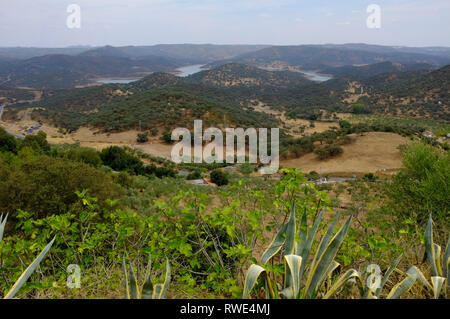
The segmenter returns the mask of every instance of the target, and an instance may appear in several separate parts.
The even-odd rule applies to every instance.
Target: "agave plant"
[[[38,256],[26,269],[21,275],[9,291],[5,296],[4,299],[10,299],[14,298],[17,293],[26,282],[35,270],[36,270],[40,263],[48,252],[56,239],[56,235],[51,241],[42,251]],[[8,215],[3,218],[3,213],[0,217],[0,243],[2,240],[5,227]]]
[[[168,259],[166,259],[166,271],[164,283],[160,284],[153,284],[151,277],[151,259],[150,257],[147,265],[143,284],[139,285],[136,274],[130,261],[128,264],[128,272],[124,255],[123,260],[124,286],[125,290],[125,299],[164,299],[167,290],[171,280],[171,270],[170,265]]]
[[[333,281],[332,274],[340,265],[334,259],[349,229],[352,217],[348,218],[342,227],[335,234],[335,228],[340,216],[339,211],[335,216],[328,229],[321,239],[316,251],[311,250],[324,213],[324,209],[318,216],[311,229],[308,229],[306,212],[303,214],[299,230],[296,226],[296,215],[294,202],[288,222],[282,226],[278,233],[268,248],[263,254],[259,265],[255,264],[251,265],[246,274],[243,294],[243,298],[249,298],[252,291],[260,276],[263,276],[267,298],[277,298],[281,297],[290,299],[303,298],[331,298],[349,280],[353,278],[360,280],[359,272],[354,269],[350,269]],[[272,278],[268,265],[281,250],[283,254],[284,270],[284,279],[282,291],[278,292],[276,280]],[[308,265],[309,256],[313,257],[312,262]],[[327,290],[323,288],[327,282]]]
[[[427,280],[423,273],[416,267],[412,266],[407,272],[408,277],[403,281],[394,287],[401,291],[406,291],[410,289],[417,280],[421,283],[433,293],[433,297],[436,299],[443,295],[446,299],[450,285],[449,283],[450,279],[450,237],[449,237],[444,255],[441,262],[441,247],[433,242],[433,222],[431,214],[426,227],[424,239],[425,237],[426,258],[431,267],[431,271],[432,275],[431,280]],[[397,294],[391,294],[387,297],[396,297]]]

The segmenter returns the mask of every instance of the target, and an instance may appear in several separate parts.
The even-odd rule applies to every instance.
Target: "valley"
[[[28,264],[45,248],[48,254],[17,295],[29,299],[155,297],[195,299],[286,298],[325,298],[352,299],[401,297],[408,298],[434,298],[436,289],[410,274],[419,269],[427,278],[446,278],[431,266],[449,253],[449,248],[428,266],[424,258],[442,250],[431,242],[448,243],[449,228],[450,132],[450,48],[381,46],[365,44],[271,45],[162,44],[149,46],[115,46],[59,48],[0,48],[0,117],[0,291],[7,293]],[[279,150],[279,168],[264,174],[277,161],[249,163],[251,136],[243,137],[246,163],[227,163],[223,161],[194,163],[173,161],[171,154],[176,142],[171,137],[175,128],[183,128],[192,154],[194,141],[205,150],[213,145],[211,141],[195,141],[194,120],[202,120],[203,130],[215,126],[225,137],[227,128],[279,130],[279,141],[271,140],[265,145],[274,155]],[[377,264],[389,278],[378,292],[366,288],[367,266]],[[81,266],[82,289],[67,289],[67,264]],[[253,269],[268,274],[251,279]],[[138,293],[137,282],[147,283]],[[290,284],[296,279],[297,296]],[[259,157],[265,147],[258,144]],[[401,283],[411,285],[400,291]],[[297,280],[293,273],[305,275]],[[442,288],[439,297],[447,298]]]

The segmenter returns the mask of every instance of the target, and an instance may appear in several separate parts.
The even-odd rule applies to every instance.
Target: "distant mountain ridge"
[[[431,54],[423,50],[411,49],[412,52],[405,49],[401,50],[391,47],[374,46],[374,51],[371,51],[372,46],[362,45],[301,45],[299,46],[275,46],[267,48],[254,52],[244,54],[231,59],[211,63],[209,67],[216,67],[219,65],[230,63],[240,63],[260,67],[286,69],[293,68],[307,70],[319,70],[328,67],[339,67],[348,65],[352,66],[372,64],[389,61],[404,64],[409,64],[426,63],[437,67],[445,65],[450,63],[450,48],[448,51],[443,49],[435,51]]]

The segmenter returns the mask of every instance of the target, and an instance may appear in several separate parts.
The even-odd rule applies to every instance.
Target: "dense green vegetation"
[[[364,297],[365,266],[375,262],[385,271],[403,251],[404,257],[394,264],[399,269],[410,269],[411,265],[419,266],[427,277],[429,268],[416,262],[422,259],[422,251],[411,246],[422,247],[423,230],[429,215],[433,214],[435,242],[445,244],[448,236],[448,152],[423,143],[413,144],[404,150],[404,169],[390,182],[369,177],[344,184],[314,186],[297,170],[285,170],[280,182],[245,176],[251,172],[244,169],[243,175],[233,173],[228,176],[229,185],[211,188],[187,184],[183,178],[164,177],[157,179],[141,165],[139,152],[125,148],[111,147],[100,153],[74,145],[46,146],[43,142],[34,144],[36,149],[1,132],[0,159],[0,211],[10,214],[0,246],[2,293],[6,292],[35,256],[57,235],[48,254],[41,262],[39,274],[32,274],[30,281],[19,292],[18,297],[122,297],[123,278],[122,265],[123,253],[137,269],[143,269],[152,255],[153,283],[162,283],[167,272],[166,256],[170,264],[172,279],[166,297],[241,297],[244,292],[244,276],[249,266],[261,259],[262,253],[257,247],[268,246],[279,230],[284,235],[286,222],[292,219],[290,209],[295,199],[298,236],[303,236],[303,228],[313,235],[329,223],[335,210],[340,205],[337,196],[345,191],[351,194],[352,203],[340,213],[359,221],[348,224],[334,257],[340,265],[335,276],[342,276],[354,268],[351,273],[362,278],[362,292],[355,286],[337,287],[314,285],[314,297],[321,297],[354,298]],[[74,263],[81,267],[83,289],[66,290],[66,265]],[[283,255],[274,254],[274,267],[258,263],[269,272],[273,281],[285,272],[281,256],[288,255],[283,248]],[[433,291],[412,282],[406,297],[433,297]],[[409,277],[393,273],[380,296],[396,291],[394,285]],[[261,283],[255,282],[251,294],[260,297]],[[305,218],[315,220],[315,230],[305,226]],[[313,274],[305,263],[305,278]],[[310,249],[318,249],[318,242]],[[362,217],[361,208],[367,213]],[[313,173],[308,176],[314,180]]]

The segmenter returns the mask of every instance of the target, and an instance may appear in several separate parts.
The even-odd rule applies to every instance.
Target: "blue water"
[[[179,68],[177,69],[178,73],[176,75],[180,77],[186,77],[188,76],[202,71],[202,69],[201,68],[205,65],[198,64],[200,65],[192,65],[184,67]]]
[[[331,79],[332,79],[332,77],[316,73],[317,72],[307,71],[302,71],[300,72],[304,74],[308,77],[307,78],[313,81],[322,82],[327,81]]]
[[[140,80],[140,78],[136,78],[132,79],[105,79],[97,80],[98,83],[107,84],[126,84]]]

